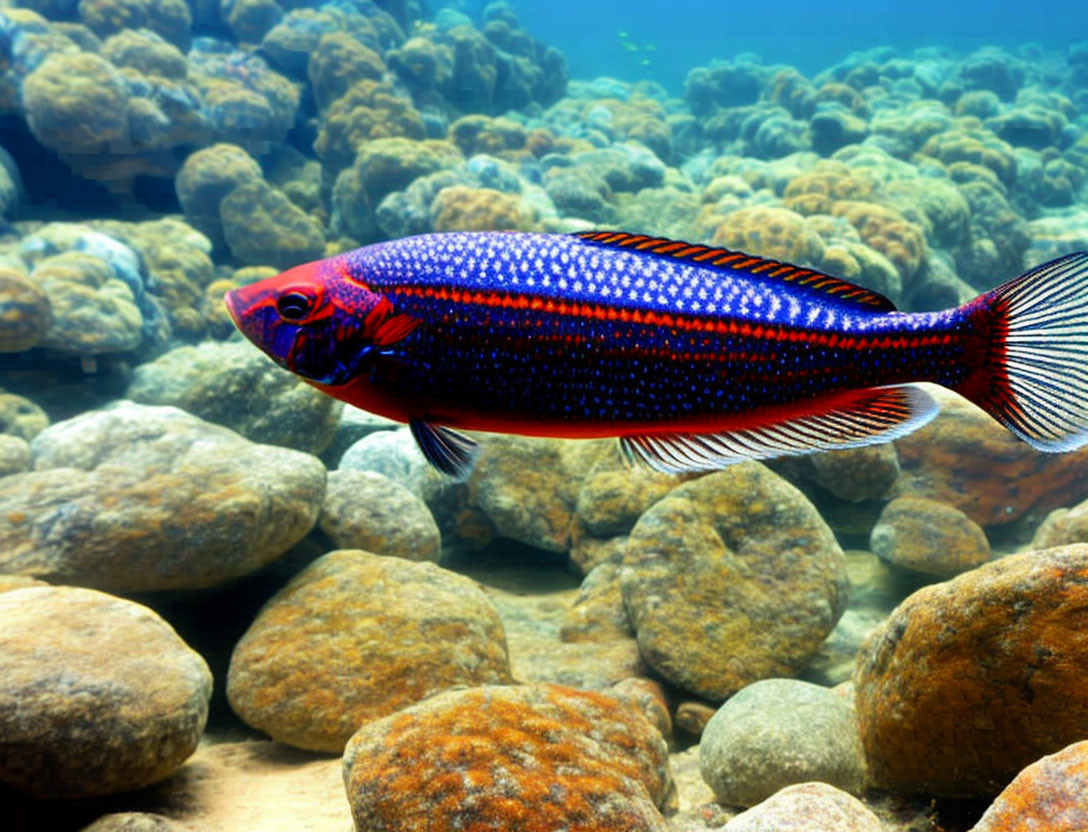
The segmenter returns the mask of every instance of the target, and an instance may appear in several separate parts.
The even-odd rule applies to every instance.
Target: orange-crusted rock
[[[1076,545],[1014,555],[985,565],[942,584],[925,587],[905,600],[859,652],[855,674],[856,710],[874,784],[896,791],[955,796],[995,795],[1026,765],[1088,735],[1088,696],[1084,684],[1084,669],[1088,664],[1088,632],[1083,625],[1088,602],[1088,545]]]
[[[666,743],[654,727],[635,708],[612,697],[554,685],[541,684],[517,687],[485,687],[445,693],[361,728],[349,742],[344,754],[344,780],[356,828],[368,832],[504,832],[508,830],[610,832],[657,832],[667,827],[656,807],[666,798],[670,784]]]
[[[644,512],[629,536],[620,579],[624,601],[644,659],[669,682],[703,697],[721,701],[757,679],[795,674],[812,657],[842,614],[846,602],[847,584],[844,556],[830,529],[800,491],[759,463],[746,463],[682,484]]]
[[[1088,828],[1088,740],[1071,745],[1052,755],[1046,756],[1027,767],[1006,787],[971,832],[1082,832]]]
[[[380,718],[451,686],[505,683],[511,680],[503,627],[495,608],[471,580],[428,563],[416,563],[355,550],[339,550],[315,560],[269,601],[233,651],[227,682],[227,695],[234,710],[248,723],[284,743],[311,750],[340,752],[348,738],[365,722]]]
[[[978,407],[943,388],[929,387],[941,406],[941,413],[925,427],[895,442],[902,473],[892,492],[896,496],[923,496],[940,501],[958,508],[983,527],[1009,523],[1029,512],[1043,512],[1088,497],[1088,450],[1062,454],[1040,453],[1017,438]]]
[[[809,169],[791,179],[784,192],[785,207],[802,215],[830,214],[834,203],[842,200],[865,201],[873,194],[873,185],[869,177],[839,161],[822,160]]]
[[[842,201],[833,204],[832,213],[848,220],[855,228],[868,246],[884,255],[893,263],[902,279],[906,281],[913,277],[921,264],[926,252],[925,234],[922,228],[909,220],[893,208],[872,202]]]

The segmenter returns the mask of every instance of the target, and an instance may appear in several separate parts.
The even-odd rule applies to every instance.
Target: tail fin
[[[1072,450],[1088,443],[1088,252],[1077,252],[1046,263],[981,296],[975,303],[989,310],[991,341],[988,352],[987,382],[963,393],[1022,439],[1041,451],[1055,452]]]

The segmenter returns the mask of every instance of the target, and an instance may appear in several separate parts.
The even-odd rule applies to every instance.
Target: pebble
[[[657,808],[670,794],[667,748],[659,732],[636,710],[612,697],[554,685],[539,684],[515,687],[488,686],[444,693],[359,729],[344,753],[344,781],[357,829],[409,832],[424,827],[430,832],[450,832],[472,828],[541,830],[584,829],[600,832],[665,832],[667,825]]]
[[[767,679],[748,685],[724,703],[706,725],[700,742],[701,772],[721,804],[752,807],[786,786],[813,781],[824,782],[850,793],[862,794],[866,781],[865,760],[852,707],[831,689],[793,679]]]
[[[721,701],[757,679],[795,674],[812,657],[842,614],[848,596],[844,556],[828,526],[800,491],[759,463],[736,465],[677,487],[643,514],[629,537],[621,579],[624,600],[645,661],[670,682],[703,698]]]
[[[325,491],[325,469],[318,459],[301,452],[251,443],[229,430],[206,422],[173,407],[154,407],[123,402],[52,425],[30,443],[36,470],[0,479],[0,572],[19,573],[118,592],[210,588],[254,571],[280,556],[314,527]]]
[[[993,796],[1022,769],[1040,757],[1083,738],[1088,719],[1088,698],[1084,691],[1083,668],[1088,665],[1088,634],[1084,626],[1084,611],[1088,604],[1088,545],[1075,545],[1011,555],[940,584],[924,587],[905,600],[860,651],[855,674],[856,706],[860,729],[874,784],[893,791],[954,797]]]
[[[318,525],[338,548],[366,550],[381,555],[395,556],[415,561],[425,560],[437,562],[441,553],[441,536],[435,520],[422,500],[402,486],[373,471],[336,470],[328,475],[325,499]]]
[[[207,719],[212,677],[207,665],[156,613],[141,605],[93,590],[71,587],[32,587],[0,593],[0,783],[39,798],[87,798],[135,790],[161,780],[177,769],[194,751]]]
[[[457,685],[501,684],[511,680],[503,627],[495,608],[471,580],[428,563],[417,563],[356,550],[341,550],[328,553],[308,566],[266,604],[233,651],[227,682],[227,696],[235,712],[247,723],[282,743],[310,750],[340,753],[349,737],[364,723],[386,716],[435,693]]]

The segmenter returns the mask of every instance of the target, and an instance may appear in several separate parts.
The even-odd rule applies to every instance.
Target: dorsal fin
[[[839,300],[855,304],[869,311],[896,312],[895,304],[883,295],[839,278],[817,271],[782,262],[757,257],[741,252],[645,235],[611,231],[586,231],[573,234],[582,240],[607,247],[627,249],[736,272],[751,274],[770,279],[776,279],[832,296]]]

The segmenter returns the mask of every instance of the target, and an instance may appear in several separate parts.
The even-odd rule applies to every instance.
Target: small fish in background
[[[847,448],[888,441],[919,428],[937,413],[935,401],[912,381],[936,382],[970,399],[1032,446],[1045,451],[1070,451],[1088,442],[1088,251],[1045,263],[960,307],[940,312],[904,313],[878,293],[816,271],[743,253],[642,235],[604,231],[571,235],[492,232],[431,234],[384,242],[301,266],[226,294],[226,306],[239,329],[279,364],[331,395],[369,411],[408,423],[427,460],[453,477],[468,476],[478,446],[458,429],[559,437],[619,437],[625,455],[666,473],[714,469],[743,460]]]

